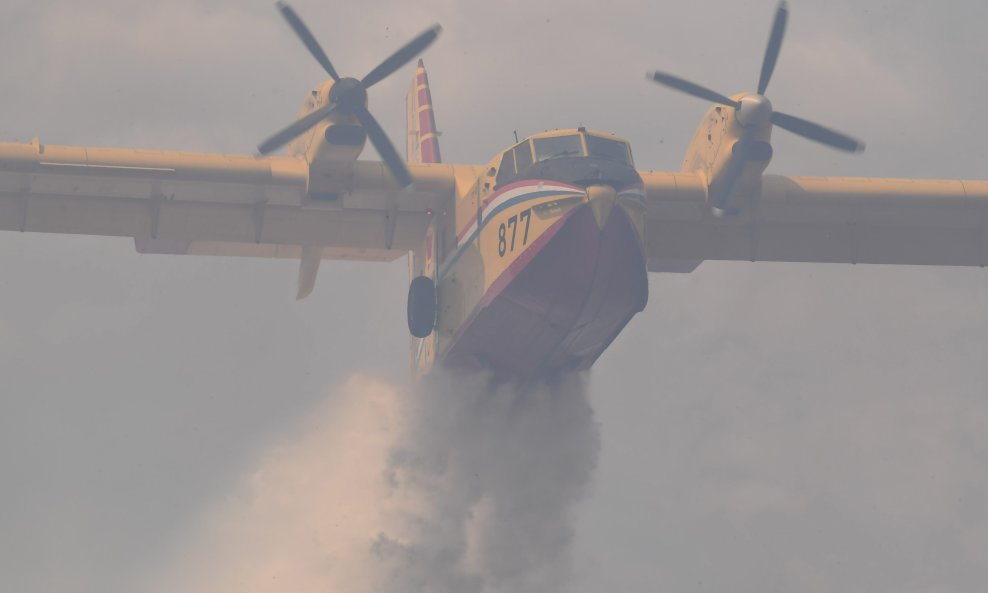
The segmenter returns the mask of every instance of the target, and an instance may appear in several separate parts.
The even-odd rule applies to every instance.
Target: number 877
[[[531,207],[515,215],[511,216],[506,222],[499,225],[498,234],[498,250],[499,256],[503,257],[509,251],[514,252],[518,233],[519,221],[525,226],[519,243],[522,246],[527,245],[531,216]]]

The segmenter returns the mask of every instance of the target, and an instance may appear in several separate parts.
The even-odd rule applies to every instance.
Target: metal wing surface
[[[338,191],[311,196],[308,188],[313,177],[323,175],[320,167],[296,158],[54,146],[35,144],[0,143],[0,230],[133,237],[143,252],[236,255],[263,257],[298,257],[304,246],[321,246],[324,259],[392,260],[419,246],[429,221],[428,211],[452,193],[452,167],[443,165],[413,165],[416,191],[400,190],[380,162],[357,162],[346,178],[334,182]]]
[[[687,173],[643,173],[647,196],[646,243],[651,269],[658,270],[706,260],[727,260],[969,266],[988,265],[988,181],[764,176],[760,193],[743,203],[737,216],[715,217],[707,201],[706,186],[700,176]]]

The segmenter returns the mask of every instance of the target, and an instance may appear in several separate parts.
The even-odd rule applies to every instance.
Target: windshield
[[[588,135],[587,140],[588,149],[591,156],[613,161],[628,165],[631,165],[630,149],[627,143],[619,141]]]
[[[535,149],[536,161],[541,161],[563,157],[568,157],[583,156],[583,150],[581,141],[579,135],[571,135],[567,136],[546,138],[537,138],[533,141]]]

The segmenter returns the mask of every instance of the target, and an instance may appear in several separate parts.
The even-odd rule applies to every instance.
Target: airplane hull
[[[648,296],[646,263],[639,234],[623,207],[616,206],[602,228],[597,224],[591,207],[585,204],[566,214],[523,253],[490,287],[471,318],[461,329],[442,358],[444,366],[456,368],[488,368],[507,376],[529,377],[544,373],[589,368],[636,313],[644,308]]]

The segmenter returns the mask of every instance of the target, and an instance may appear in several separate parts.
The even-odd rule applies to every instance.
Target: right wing
[[[320,259],[391,261],[421,246],[433,212],[439,212],[452,200],[457,174],[469,179],[474,168],[448,165],[410,165],[415,191],[400,190],[382,163],[359,161],[343,175],[329,163],[310,165],[303,160],[289,157],[261,157],[155,151],[49,146],[36,142],[29,144],[0,143],[0,230],[133,237],[139,252],[152,253],[279,257],[301,259],[300,298],[310,291]],[[318,176],[321,193],[312,195],[309,182]]]

